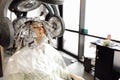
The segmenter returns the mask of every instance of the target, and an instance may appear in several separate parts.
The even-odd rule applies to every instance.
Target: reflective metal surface
[[[14,31],[13,26],[8,18],[7,17],[2,19],[2,23],[0,23],[0,45],[1,45],[5,48],[9,48],[13,46],[14,40]]]
[[[64,1],[65,0],[38,0],[40,1],[51,4],[62,5]]]
[[[61,17],[60,16],[58,8],[58,4],[59,5],[63,4],[63,0],[0,0],[0,9],[1,7],[0,12],[0,45],[1,45],[5,48],[9,48],[13,47],[13,45],[17,44],[18,46],[19,42],[20,41],[18,41],[20,37],[22,37],[24,36],[19,34],[23,33],[24,35],[25,30],[26,30],[30,29],[24,25],[26,21],[33,20],[33,22],[35,18],[31,19],[29,19],[27,18],[27,14],[28,12],[37,8],[40,7],[41,4],[45,7],[48,12],[48,15],[46,14],[48,16],[43,16],[44,17],[45,17],[44,21],[43,22],[47,23],[46,24],[46,30],[47,30],[49,35],[53,38],[55,37],[59,37],[63,35],[65,27],[64,23]],[[7,12],[8,10],[14,13],[15,13],[15,15],[17,19],[12,21],[13,20],[10,20],[7,16]],[[16,34],[18,34],[21,36],[17,36],[16,38]],[[39,15],[41,16],[37,16],[40,17],[43,15]],[[41,21],[42,20],[39,20],[37,21]],[[48,18],[46,20],[46,17]],[[31,40],[30,38],[29,40]]]
[[[57,16],[53,16],[49,19],[49,23],[53,26],[51,26],[53,30],[51,31],[50,31],[54,38],[55,37],[61,37],[63,35],[65,27],[65,25],[61,17]]]
[[[14,40],[14,33],[13,26],[11,22],[7,16],[7,11],[9,6],[12,1],[12,0],[7,1],[9,0],[1,0],[0,3],[0,46],[1,44],[4,48],[8,48],[13,46]]]
[[[34,0],[24,0],[26,1],[21,1],[17,3],[16,8],[16,10],[23,12],[26,12],[34,9],[40,6],[40,1]]]

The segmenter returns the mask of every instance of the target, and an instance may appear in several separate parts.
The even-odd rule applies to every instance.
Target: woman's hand
[[[85,80],[85,79],[81,77],[74,74],[71,74],[70,72],[70,77],[74,80]]]

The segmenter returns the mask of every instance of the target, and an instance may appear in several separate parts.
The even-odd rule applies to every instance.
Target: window
[[[108,34],[111,34],[112,39],[115,40],[120,41],[120,36],[118,36],[120,33],[119,29],[120,23],[120,7],[119,3],[120,5],[120,0],[86,0],[85,18],[85,28],[88,29],[88,34],[100,37],[106,38]],[[90,42],[97,40],[98,40],[98,38],[90,37],[85,37],[85,42],[84,55],[86,56],[90,56],[94,57],[92,55],[95,53],[93,53],[94,51],[93,49],[93,52],[91,51]],[[91,54],[92,52],[93,54]],[[91,55],[89,55],[90,53]]]
[[[86,0],[86,7],[85,11],[86,9],[85,13],[86,11],[85,18],[85,28],[88,29],[88,34],[102,37],[106,38],[108,34],[111,34],[112,38],[112,39],[120,41],[120,36],[118,36],[120,33],[119,29],[120,23],[120,0]]]
[[[85,42],[84,46],[85,44],[84,48],[85,46],[84,51],[84,56],[87,57],[91,58],[95,58],[96,54],[96,46],[91,44],[91,42],[98,40],[98,38],[91,37],[87,36],[85,36]]]
[[[64,35],[63,36],[64,41],[63,42],[63,49],[77,56],[78,56],[78,49],[79,35],[78,30],[79,32],[79,20],[80,16],[79,18],[80,14],[80,0],[65,0],[63,6],[63,19],[65,23],[65,29],[70,30],[72,31],[65,31]]]
[[[63,18],[65,22],[66,27],[65,25],[66,29],[76,30],[77,32],[79,29],[79,21],[80,7],[80,0],[65,0],[63,6]]]
[[[78,55],[78,33],[68,32],[70,31],[65,31],[64,34],[63,43],[64,43],[63,47],[64,46],[63,48],[68,51],[76,55]]]

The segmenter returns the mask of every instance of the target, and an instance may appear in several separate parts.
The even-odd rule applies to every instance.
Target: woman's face
[[[34,22],[32,25],[32,27],[37,37],[37,39],[40,39],[44,37],[45,35],[45,29],[44,29],[42,24],[40,23]]]

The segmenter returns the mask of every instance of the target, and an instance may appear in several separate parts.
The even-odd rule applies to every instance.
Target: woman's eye
[[[37,27],[34,27],[34,29],[37,29]]]

